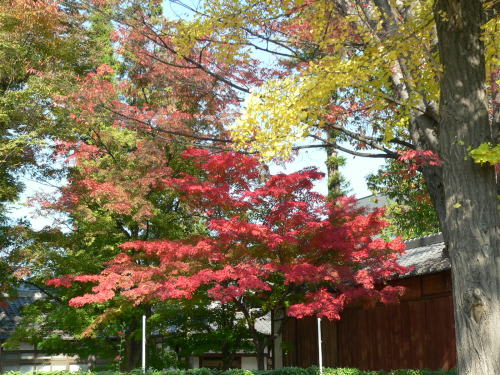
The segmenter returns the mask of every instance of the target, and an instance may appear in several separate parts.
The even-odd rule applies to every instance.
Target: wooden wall
[[[354,367],[363,369],[384,370],[403,368],[449,369],[456,366],[455,337],[450,272],[445,272],[400,280],[394,284],[407,286],[407,292],[399,304],[380,305],[370,308],[355,307],[345,310],[339,322],[322,321],[323,349],[323,364],[329,367]],[[316,318],[306,318],[300,320],[288,319],[283,330],[284,354],[284,366],[298,366],[305,367],[318,364],[317,337]]]

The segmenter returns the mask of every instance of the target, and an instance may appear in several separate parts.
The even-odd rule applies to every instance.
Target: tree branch
[[[139,20],[150,32],[152,32],[164,48],[171,53],[183,59],[187,62],[211,76],[233,88],[237,90],[249,94],[250,90],[242,86],[238,85],[217,73],[216,73],[209,69],[204,65],[189,57],[178,53],[175,49],[165,42],[161,35],[156,32],[143,18]],[[146,34],[142,33],[149,40],[155,44],[160,45],[157,41]],[[132,27],[131,25],[125,23],[127,26]],[[137,18],[134,19],[137,20]]]
[[[339,145],[338,143],[333,140],[328,141],[318,136],[312,135],[308,135],[312,138],[321,142],[322,142],[322,145],[313,145],[301,147],[304,148],[323,147],[323,148],[327,147],[331,147],[355,156],[374,158],[387,158],[398,159],[399,155],[398,153],[392,151],[385,148],[380,149],[385,153],[367,153],[355,151],[344,147]]]
[[[327,123],[327,126],[335,130],[337,130],[347,135],[352,138],[367,144],[373,147],[371,143],[374,142],[383,142],[384,138],[382,137],[373,137],[360,134],[349,130],[341,126],[331,123]],[[396,138],[392,138],[389,142],[403,146],[411,149],[415,149],[414,145],[406,141]]]
[[[210,137],[187,133],[179,131],[169,130],[157,127],[146,121],[142,120],[126,115],[104,105],[100,105],[104,108],[112,113],[125,119],[131,120],[140,123],[149,127],[153,130],[159,132],[182,137],[203,141],[207,141],[225,143],[231,143],[234,141],[227,139]]]
[[[23,283],[31,285],[35,287],[40,290],[40,291],[59,303],[63,304],[63,302],[61,298],[53,294],[46,289],[47,288],[41,287],[35,283],[27,280],[23,280]]]

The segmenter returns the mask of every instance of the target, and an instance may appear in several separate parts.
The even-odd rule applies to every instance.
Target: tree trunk
[[[132,338],[127,340],[126,351],[126,359],[125,363],[126,367],[126,371],[129,372],[134,369],[139,367],[140,362],[141,358],[141,342]]]
[[[256,353],[257,357],[257,366],[259,371],[261,371],[265,370],[265,356],[264,351],[260,351],[260,350]]]
[[[252,333],[253,338],[253,342],[255,347],[256,352],[257,364],[258,370],[265,370],[265,349],[268,343],[268,338],[260,336],[258,332],[254,329]]]
[[[446,218],[446,213],[445,198],[443,182],[443,170],[442,166],[433,166],[428,165],[421,167],[421,169],[432,203],[436,211],[437,216],[439,221],[440,227],[444,237],[447,239],[445,222]]]
[[[437,0],[434,11],[439,40],[440,56],[444,68],[441,83],[439,138],[441,158],[443,162],[443,181],[445,200],[445,239],[448,246],[452,267],[458,363],[459,375],[500,375],[500,221],[497,206],[495,175],[492,166],[480,166],[472,161],[467,147],[473,148],[492,140],[487,108],[484,48],[480,38],[484,17],[481,0]]]
[[[120,370],[124,372],[129,372],[134,369],[138,367],[140,362],[141,356],[141,341],[136,340],[134,337],[135,336],[134,332],[137,327],[137,323],[133,320],[130,324],[125,341],[125,356],[124,360],[120,364]]]
[[[333,148],[326,148],[327,160],[326,158],[327,175],[328,181],[327,179],[328,198],[331,200],[336,198],[344,194],[342,187],[344,180],[340,172],[340,166],[344,165],[345,161],[343,157],[339,156],[337,151]],[[338,135],[336,134],[337,132],[331,129],[327,129],[328,135],[328,142],[335,142]]]
[[[237,345],[223,345],[221,350],[222,354],[222,370],[227,370],[232,368],[236,354],[234,348],[239,346],[239,342]]]

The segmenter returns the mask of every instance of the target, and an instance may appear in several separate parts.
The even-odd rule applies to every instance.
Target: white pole
[[[322,344],[321,325],[321,318],[318,317],[317,319],[317,323],[318,343],[318,350],[319,370],[319,375],[323,375],[323,369],[322,350]]]
[[[146,369],[146,317],[144,314],[142,317],[142,371],[145,375]]]

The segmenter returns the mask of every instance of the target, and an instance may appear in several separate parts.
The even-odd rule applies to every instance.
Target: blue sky
[[[351,189],[350,194],[355,195],[358,199],[372,194],[366,184],[366,176],[377,171],[384,163],[384,159],[378,159],[357,157],[344,153],[340,152],[340,155],[346,158],[346,164],[340,169],[343,176],[349,183]],[[307,150],[302,150],[293,162],[289,163],[284,166],[271,164],[270,167],[272,173],[291,173],[307,167],[313,166],[325,173],[326,169],[325,163],[326,159],[326,152],[319,149],[309,149]],[[327,187],[326,178],[316,184],[316,190],[326,195],[327,191]]]

